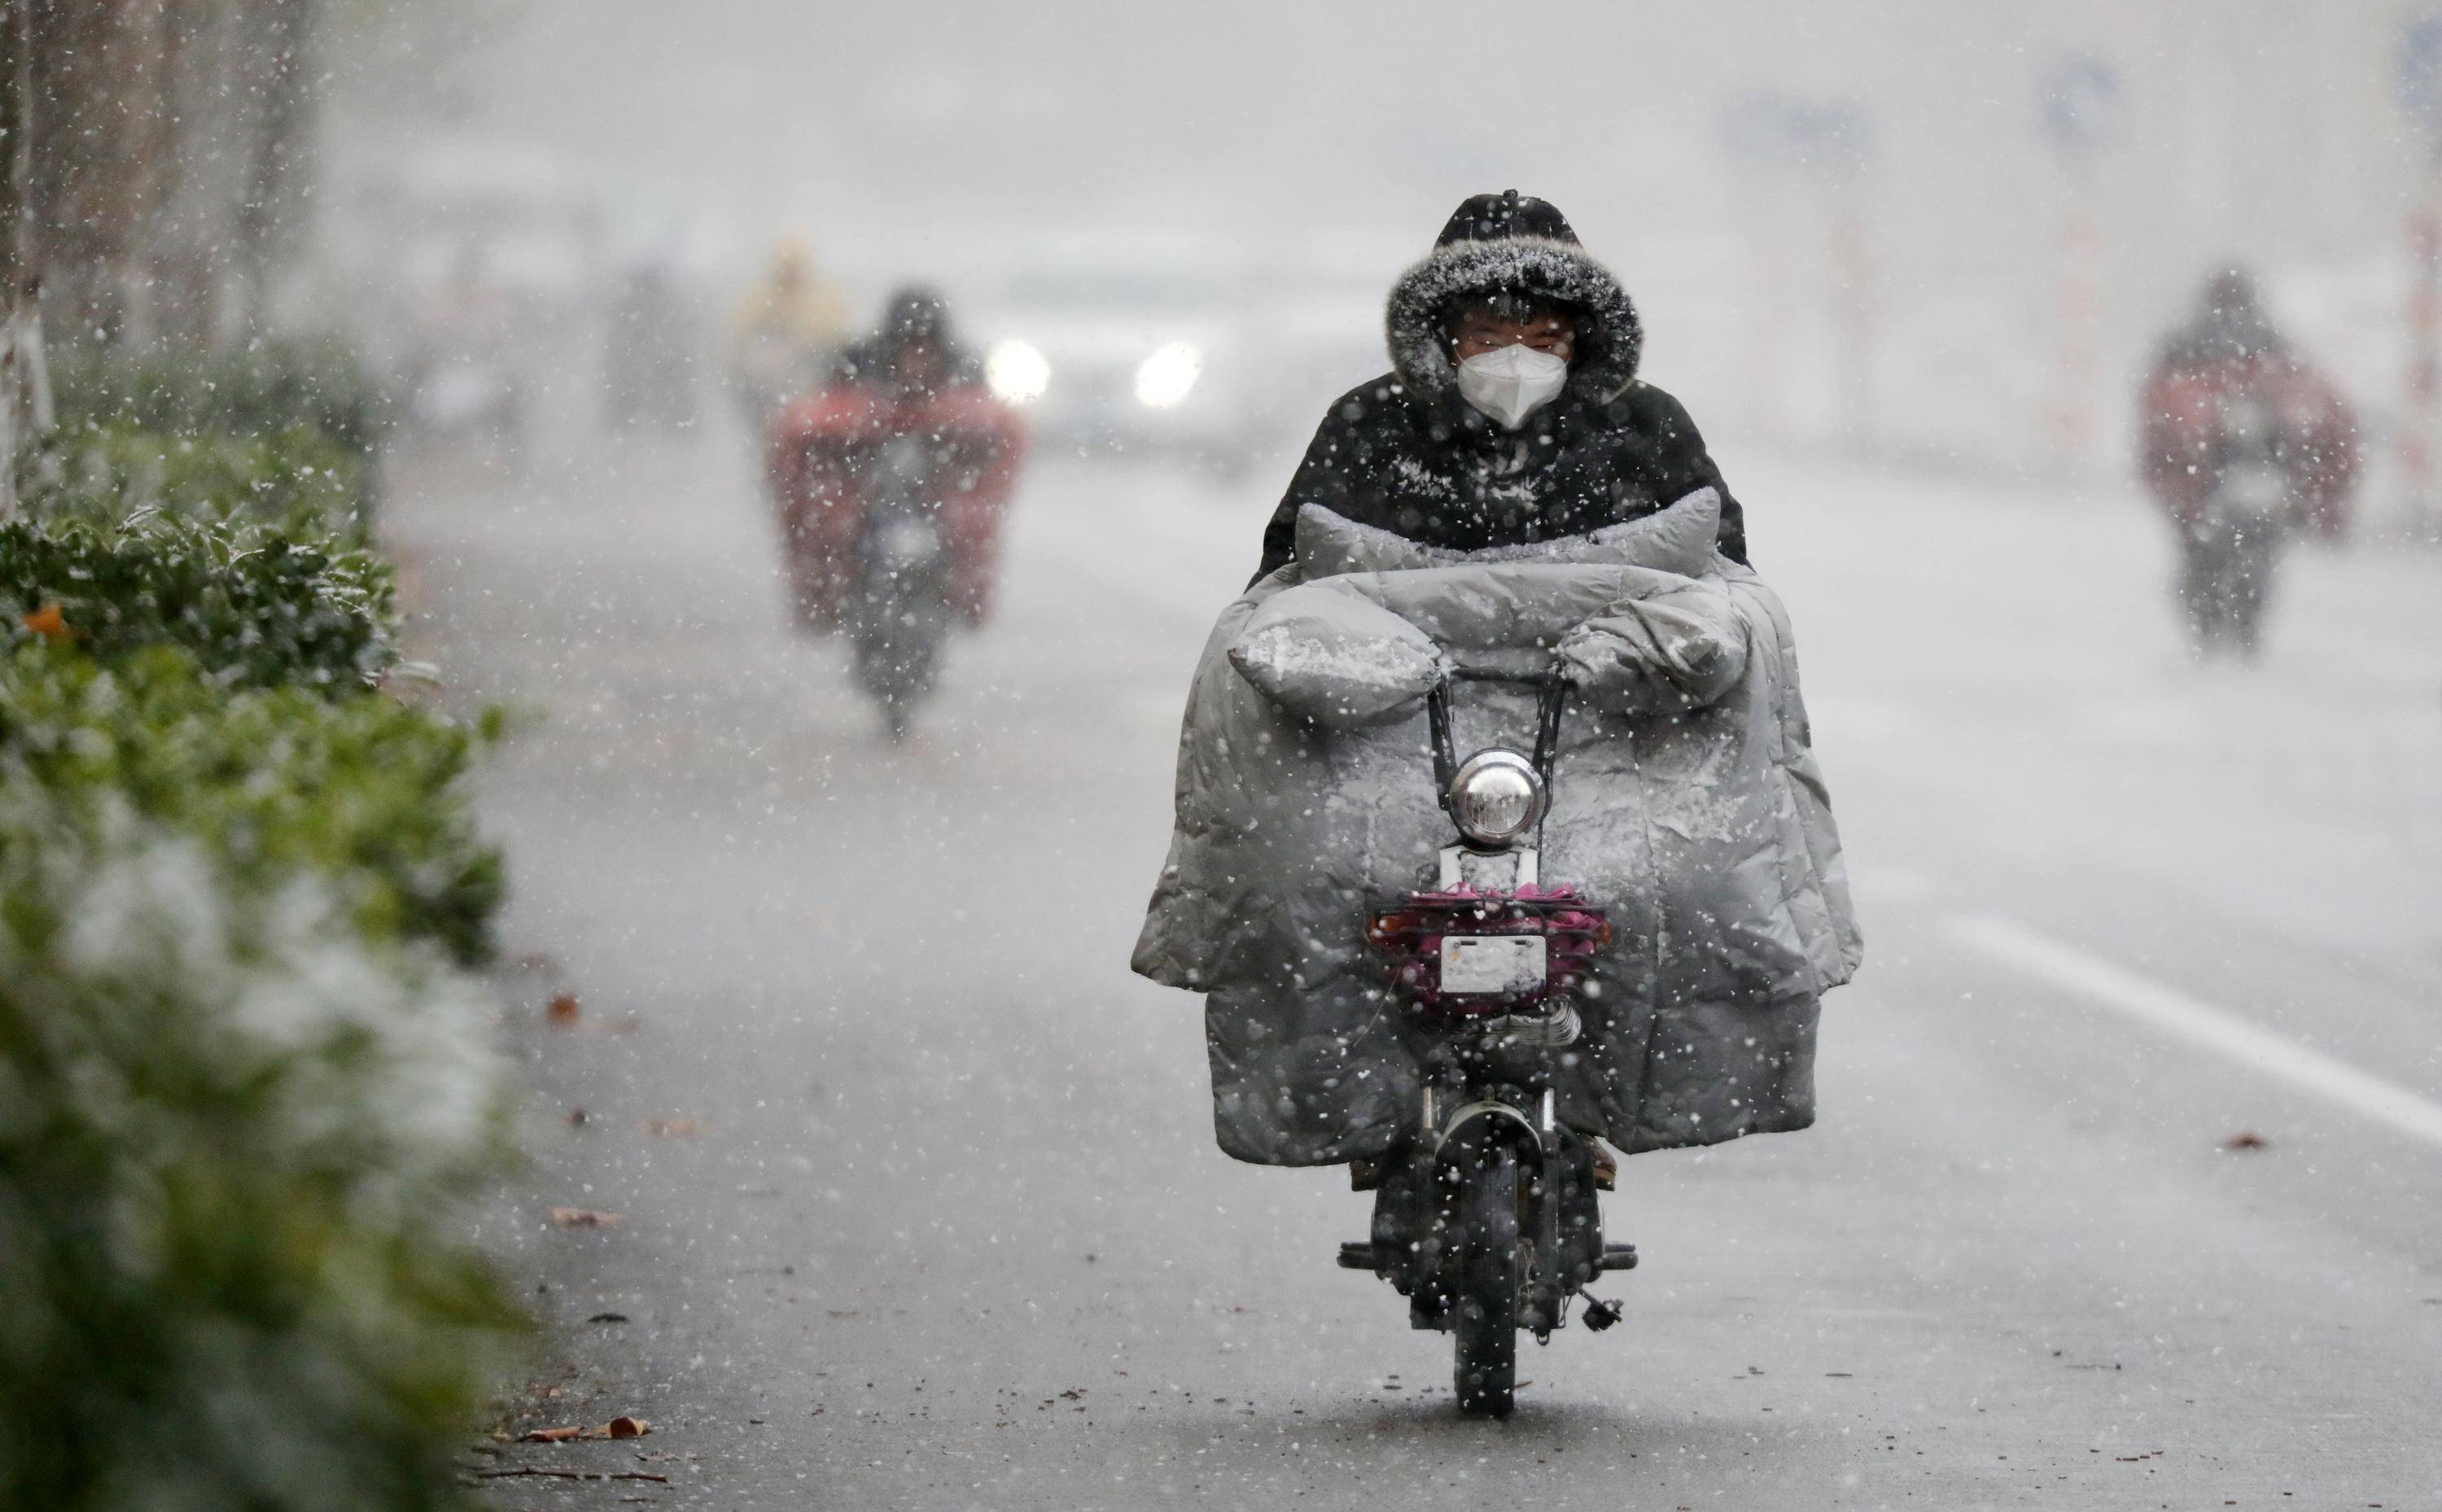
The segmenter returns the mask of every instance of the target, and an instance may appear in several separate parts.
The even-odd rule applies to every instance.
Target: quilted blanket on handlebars
[[[1630,1152],[1709,1143],[1811,1124],[1818,999],[1855,971],[1861,947],[1825,785],[1812,750],[1787,614],[1759,576],[1713,551],[1718,499],[1705,489],[1646,519],[1569,539],[1466,555],[1426,548],[1310,506],[1299,521],[1298,559],[1257,584],[1223,612],[1194,675],[1179,751],[1175,837],[1133,958],[1138,973],[1204,995],[1217,1139],[1230,1156],[1264,1164],[1322,1164],[1380,1155],[1413,1131],[1428,1029],[1392,999],[1364,925],[1375,903],[1432,883],[1439,848],[1455,838],[1437,802],[1423,696],[1449,664],[1529,670],[1559,658],[1575,683],[1540,856],[1544,882],[1576,884],[1615,926],[1577,1042],[1558,1060],[1561,1117]],[[1532,695],[1504,686],[1467,683],[1454,698],[1459,751],[1534,740]]]

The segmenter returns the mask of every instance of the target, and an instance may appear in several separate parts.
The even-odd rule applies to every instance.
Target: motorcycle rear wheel
[[[1457,1284],[1451,1321],[1454,1343],[1455,1393],[1461,1412],[1471,1417],[1507,1418],[1513,1411],[1522,1266],[1519,1224],[1519,1170],[1516,1152],[1503,1144],[1486,1148],[1464,1174],[1458,1203]]]
[[[915,707],[932,693],[938,675],[945,616],[927,606],[887,599],[866,614],[854,632],[853,654],[857,682],[880,708],[885,730],[894,740],[904,738],[912,728]]]

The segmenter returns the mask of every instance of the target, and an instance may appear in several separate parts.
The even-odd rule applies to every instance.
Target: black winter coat
[[[1338,400],[1321,426],[1266,532],[1259,577],[1286,563],[1294,554],[1296,516],[1303,504],[1314,503],[1350,519],[1432,546],[1469,550],[1578,535],[1649,515],[1707,485],[1721,491],[1720,547],[1735,560],[1747,560],[1741,514],[1685,408],[1667,392],[1638,381],[1606,400],[1566,392],[1512,433],[1463,403],[1422,403],[1393,373],[1359,386]]]
[[[1432,254],[1400,277],[1388,299],[1385,330],[1394,371],[1348,392],[1327,413],[1266,533],[1260,577],[1291,560],[1298,510],[1308,503],[1430,545],[1472,550],[1576,535],[1652,514],[1695,489],[1711,486],[1721,494],[1720,548],[1736,561],[1747,560],[1742,514],[1685,409],[1667,393],[1635,378],[1643,337],[1635,307],[1613,274],[1587,253],[1555,209],[1512,194],[1471,199],[1445,230]],[[1575,354],[1563,393],[1508,432],[1460,397],[1445,335],[1454,308],[1470,298],[1497,292],[1521,294],[1564,306],[1575,320]]]

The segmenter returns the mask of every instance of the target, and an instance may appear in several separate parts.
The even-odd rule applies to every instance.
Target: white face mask
[[[1508,429],[1517,429],[1530,414],[1557,396],[1565,385],[1569,364],[1564,359],[1522,344],[1514,344],[1473,356],[1456,366],[1458,391],[1469,404]]]

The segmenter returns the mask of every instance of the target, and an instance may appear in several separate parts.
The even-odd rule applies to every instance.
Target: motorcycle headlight
[[[986,355],[985,377],[991,392],[1005,403],[1023,404],[1041,397],[1047,390],[1051,370],[1044,355],[1025,341],[1011,339],[996,343]]]
[[[1548,795],[1542,780],[1530,760],[1515,752],[1496,748],[1475,754],[1459,767],[1448,793],[1448,809],[1462,835],[1474,846],[1506,847],[1527,835],[1542,818]]]
[[[1154,352],[1139,366],[1134,383],[1137,400],[1150,408],[1170,409],[1181,403],[1196,384],[1204,359],[1200,352],[1187,343],[1172,343]]]

